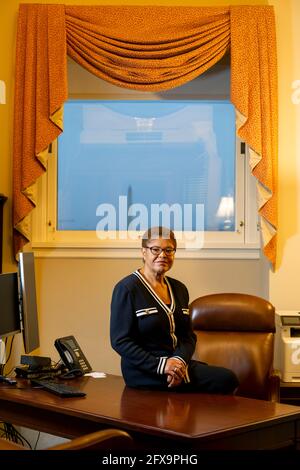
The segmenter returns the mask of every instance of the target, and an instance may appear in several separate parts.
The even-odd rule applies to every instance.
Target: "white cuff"
[[[164,373],[164,371],[167,359],[168,359],[166,355],[165,357],[161,357],[159,358],[159,362],[157,370],[157,372],[159,375],[163,375]]]

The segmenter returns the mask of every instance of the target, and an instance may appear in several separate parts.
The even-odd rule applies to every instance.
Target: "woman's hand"
[[[185,374],[185,370],[186,368],[183,362],[176,358],[169,358],[166,363],[165,369],[164,373],[168,375],[167,376],[168,387],[174,387],[180,385],[182,381]]]

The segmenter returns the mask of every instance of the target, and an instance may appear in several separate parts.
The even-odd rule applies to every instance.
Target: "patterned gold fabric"
[[[277,218],[276,202],[277,192],[277,99],[275,30],[273,8],[268,6],[214,7],[113,6],[79,6],[20,4],[17,44],[14,138],[14,209],[15,247],[16,253],[30,237],[30,227],[28,217],[35,203],[33,185],[45,169],[47,147],[62,131],[61,109],[67,97],[66,62],[66,53],[93,74],[118,86],[148,91],[164,90],[179,86],[201,74],[220,60],[230,48],[231,54],[231,97],[237,111],[237,129],[239,136],[247,142],[251,149],[251,163],[258,182],[260,197],[260,212],[263,219],[264,251],[275,267]]]
[[[228,8],[145,7],[75,7],[66,7],[66,19],[68,54],[77,62],[94,74],[119,86],[147,91],[157,91],[176,87],[198,76],[217,62],[229,48],[230,36],[230,20]]]
[[[231,100],[242,117],[238,121],[238,135],[250,146],[250,163],[253,173],[257,179],[259,212],[261,216],[261,226],[263,238],[264,251],[274,267],[276,263],[277,198],[277,134],[278,122],[276,41],[273,7],[234,6],[230,8],[231,24]]]
[[[15,255],[30,238],[31,234],[30,212],[36,203],[34,185],[40,175],[46,170],[46,156],[48,145],[55,140],[61,131],[60,122],[55,118],[67,97],[66,41],[64,5],[56,5],[24,4],[20,6],[18,21],[16,56],[15,91],[13,162],[13,210],[14,238]]]

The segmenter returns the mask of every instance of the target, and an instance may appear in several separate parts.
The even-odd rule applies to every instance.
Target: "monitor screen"
[[[23,336],[25,353],[29,353],[31,352],[40,346],[39,335],[36,296],[35,274],[34,261],[34,254],[30,252],[19,253],[19,265],[20,287],[21,310],[21,314],[23,326]]]
[[[4,274],[0,274],[0,338],[6,337],[12,335],[21,331],[21,326],[19,304],[18,279],[18,273],[6,273]]]

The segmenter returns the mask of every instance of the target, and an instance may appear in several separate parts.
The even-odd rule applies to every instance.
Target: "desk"
[[[136,447],[143,450],[168,448],[183,449],[271,449],[291,446],[298,448],[300,433],[300,408],[288,405],[233,396],[137,390],[126,387],[121,377],[110,375],[103,379],[97,379],[86,377],[74,380],[72,384],[86,392],[87,396],[83,398],[61,398],[40,389],[33,389],[28,386],[26,381],[18,380],[19,389],[0,384],[0,419],[17,425],[21,425],[60,436],[71,438],[102,428],[112,427],[126,430],[134,437]]]

